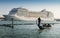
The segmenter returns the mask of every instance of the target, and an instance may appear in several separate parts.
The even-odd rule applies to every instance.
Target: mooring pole
[[[14,28],[13,23],[13,17],[12,20],[12,30]]]
[[[13,17],[12,20],[12,34],[13,34],[12,38],[16,38],[14,36],[14,28],[13,21]]]

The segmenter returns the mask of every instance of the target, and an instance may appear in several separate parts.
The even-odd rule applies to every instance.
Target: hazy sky
[[[19,7],[23,7],[28,9],[32,11],[41,11],[42,9],[46,9],[48,11],[52,11],[50,12],[54,13],[54,17],[56,18],[60,18],[60,0],[0,0],[0,16],[2,16],[4,14],[8,14],[11,9]]]

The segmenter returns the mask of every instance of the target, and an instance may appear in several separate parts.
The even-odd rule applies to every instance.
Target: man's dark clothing
[[[41,20],[39,16],[38,20],[38,24],[40,24]]]
[[[38,21],[38,27],[41,29],[43,29],[41,25],[40,27],[40,25],[41,20],[39,16]]]

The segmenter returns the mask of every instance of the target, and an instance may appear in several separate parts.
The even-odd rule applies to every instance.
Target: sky
[[[51,11],[54,15],[55,18],[60,18],[60,0],[0,0],[0,16],[4,15],[5,13],[5,15],[8,14],[11,9],[21,7],[25,8],[31,11],[40,11],[44,9],[48,10],[46,11]]]

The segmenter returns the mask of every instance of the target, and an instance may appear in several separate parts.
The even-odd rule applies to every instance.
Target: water
[[[0,26],[0,38],[60,38],[60,24],[55,24],[54,26],[53,24],[51,28],[47,28],[43,30],[40,30],[37,25],[20,25],[14,26],[14,29],[13,29],[9,27]]]

